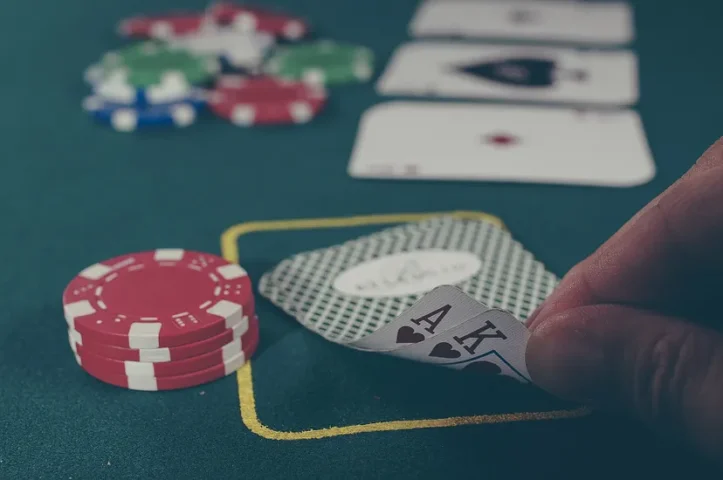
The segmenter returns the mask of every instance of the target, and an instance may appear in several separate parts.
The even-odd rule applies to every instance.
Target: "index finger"
[[[718,277],[723,263],[723,142],[723,137],[707,150],[687,173],[646,206],[591,255],[576,266],[567,274],[553,294],[528,322],[533,329],[538,320],[552,313],[580,306],[602,303],[624,304],[655,309],[668,308],[679,302],[681,295],[693,294],[691,282],[698,278]]]

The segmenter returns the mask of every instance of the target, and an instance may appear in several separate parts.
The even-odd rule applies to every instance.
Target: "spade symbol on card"
[[[497,365],[491,362],[483,361],[478,361],[467,364],[463,369],[464,371],[473,373],[477,374],[488,375],[497,375],[502,372],[501,368]]]
[[[410,343],[419,343],[425,339],[424,334],[416,333],[412,327],[404,326],[398,329],[397,335],[396,342],[409,344]]]
[[[555,61],[549,59],[521,57],[522,58],[513,58],[469,64],[455,67],[457,71],[475,78],[509,86],[532,88],[547,88],[553,86],[561,78],[583,81],[587,78],[586,72],[581,70],[568,71],[559,69]]]
[[[461,357],[461,353],[453,348],[452,345],[446,342],[441,342],[435,346],[429,354],[429,356],[437,357],[442,358],[448,358],[452,359]]]

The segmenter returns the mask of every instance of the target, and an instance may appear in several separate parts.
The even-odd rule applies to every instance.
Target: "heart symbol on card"
[[[441,342],[434,347],[430,353],[429,356],[444,358],[459,358],[461,355],[461,353],[453,348],[449,343],[445,342]]]
[[[501,368],[497,365],[493,363],[485,361],[477,361],[467,365],[462,369],[465,371],[469,371],[473,373],[481,374],[486,375],[497,375],[501,373]]]
[[[424,334],[416,333],[412,327],[407,326],[403,326],[398,330],[396,342],[399,343],[419,343],[425,339]]]

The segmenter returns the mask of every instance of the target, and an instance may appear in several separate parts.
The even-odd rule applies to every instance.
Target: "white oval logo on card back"
[[[426,293],[441,285],[452,285],[465,281],[480,270],[482,263],[478,257],[468,252],[440,250],[419,250],[384,256],[355,266],[341,273],[333,282],[333,288],[344,295],[377,298],[393,297]]]

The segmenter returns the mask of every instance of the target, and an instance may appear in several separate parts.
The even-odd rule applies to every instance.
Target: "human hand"
[[[685,175],[640,211],[594,253],[571,270],[546,302],[530,317],[528,324],[532,333],[527,349],[527,365],[533,380],[541,388],[566,399],[583,402],[594,407],[627,413],[660,431],[680,437],[705,454],[721,459],[723,455],[723,345],[721,304],[723,299],[723,137],[698,160]]]

